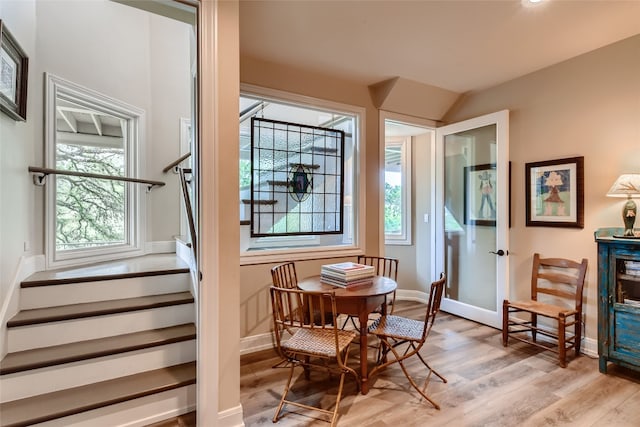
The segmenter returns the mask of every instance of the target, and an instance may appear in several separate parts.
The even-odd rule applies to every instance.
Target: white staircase
[[[195,366],[196,350],[195,311],[188,266],[170,253],[99,264],[88,267],[36,273],[21,284],[20,312],[7,322],[8,354],[0,363],[0,427],[33,425],[46,426],[143,426],[195,410]]]

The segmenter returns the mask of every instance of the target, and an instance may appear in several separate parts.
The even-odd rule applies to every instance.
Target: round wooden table
[[[368,329],[367,323],[369,314],[382,305],[383,314],[386,314],[386,296],[396,290],[397,284],[394,280],[383,276],[374,276],[372,285],[359,286],[352,289],[343,288],[322,283],[319,275],[305,278],[298,282],[298,288],[307,291],[335,291],[337,311],[341,314],[358,316],[360,328],[360,384],[362,394],[367,394],[369,390],[368,377],[367,343]]]

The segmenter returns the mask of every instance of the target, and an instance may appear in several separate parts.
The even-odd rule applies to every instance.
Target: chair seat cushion
[[[514,308],[534,313],[548,317],[558,319],[562,315],[569,316],[578,312],[574,309],[556,305],[543,303],[531,300],[529,301],[508,301],[508,306]]]
[[[378,318],[369,328],[369,333],[376,335],[389,337],[398,340],[402,340],[421,341],[424,331],[424,323],[425,322],[393,315],[388,315]]]
[[[304,353],[324,357],[336,357],[336,345],[334,337],[334,329],[312,328],[301,328],[296,331],[292,337],[282,344],[282,349],[295,353]],[[352,331],[338,331],[338,343],[339,351],[342,352],[351,342],[356,337],[356,333]]]

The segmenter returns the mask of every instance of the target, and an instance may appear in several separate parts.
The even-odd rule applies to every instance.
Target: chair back
[[[531,299],[538,302],[541,294],[550,295],[555,304],[561,303],[581,313],[582,306],[584,281],[585,280],[587,265],[587,259],[583,259],[580,263],[568,259],[558,258],[540,258],[539,254],[535,252],[532,267],[531,290]]]
[[[446,282],[446,275],[442,272],[439,279],[431,284],[425,320],[424,323],[424,330],[422,339],[423,343],[426,339],[435,321],[437,315],[440,310],[440,307]]]
[[[294,262],[287,262],[274,266],[271,270],[272,280],[273,286],[279,287],[281,288],[296,289],[298,284],[296,270]]]
[[[379,276],[384,276],[392,279],[397,282],[398,264],[398,259],[374,256],[360,255],[358,258],[357,263],[372,266],[375,268],[375,274]]]

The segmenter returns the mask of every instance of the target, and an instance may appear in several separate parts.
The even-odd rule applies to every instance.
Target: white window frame
[[[271,249],[263,249],[256,251],[243,251],[241,241],[240,265],[247,265],[322,258],[329,257],[344,257],[362,254],[365,246],[365,232],[366,228],[365,209],[366,179],[358,179],[351,202],[357,209],[354,224],[355,229],[351,231],[353,238],[344,245],[323,246],[311,247],[311,246],[291,248],[291,237],[286,238],[287,242],[281,242],[289,247],[274,250],[270,243]],[[354,177],[365,177],[365,112],[365,108],[315,98],[247,84],[240,84],[241,95],[253,96],[272,99],[279,102],[290,103],[306,107],[336,112],[336,111],[355,116],[355,123],[353,135],[354,147],[357,154],[354,158]],[[297,239],[303,239],[307,245],[309,237],[319,240],[316,236],[301,236]]]
[[[385,232],[385,245],[412,245],[412,200],[411,196],[412,192],[412,171],[411,167],[412,161],[412,136],[404,137],[390,137],[385,139],[385,146],[401,146],[401,192],[401,231],[397,234],[389,234]],[[385,160],[385,172],[386,170],[386,158]]]
[[[48,168],[56,168],[56,99],[59,97],[68,101],[126,120],[127,126],[123,125],[126,155],[126,176],[136,178],[142,175],[141,153],[144,148],[145,111],[141,109],[61,78],[45,72],[45,161]],[[46,182],[45,215],[45,237],[46,269],[55,268],[143,255],[144,251],[145,228],[141,219],[145,217],[145,188],[142,184],[128,183],[126,206],[126,235],[124,244],[82,249],[58,251],[56,247],[56,175],[49,175]]]

